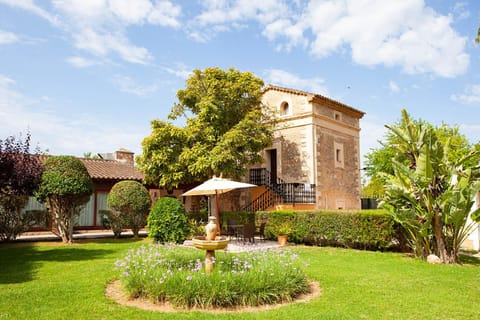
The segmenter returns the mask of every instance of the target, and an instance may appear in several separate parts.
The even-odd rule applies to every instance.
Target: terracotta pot
[[[287,244],[288,235],[278,235],[277,237],[278,243],[279,245],[284,246]]]

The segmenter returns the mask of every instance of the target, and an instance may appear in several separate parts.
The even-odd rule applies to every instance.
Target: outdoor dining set
[[[262,223],[257,227],[253,222],[242,224],[235,220],[227,220],[227,226],[225,235],[236,240],[240,240],[246,242],[250,242],[255,243],[255,237],[263,241],[266,239],[264,234],[265,228],[266,223]]]

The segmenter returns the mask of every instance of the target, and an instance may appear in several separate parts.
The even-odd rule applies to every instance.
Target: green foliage
[[[196,212],[194,213],[188,212],[187,215],[190,222],[190,231],[188,237],[188,238],[192,238],[196,236],[205,236],[206,232],[205,227],[208,222],[208,212],[203,210],[199,211],[201,212]]]
[[[380,142],[382,147],[372,150],[365,155],[366,174],[373,179],[370,180],[375,184],[371,187],[379,191],[379,195],[383,194],[384,190],[379,186],[386,183],[384,174],[394,174],[394,166],[392,159],[409,166],[411,162],[412,153],[405,149],[401,150],[403,142],[406,142],[395,131],[389,130]],[[449,162],[455,162],[463,158],[468,155],[473,147],[479,148],[480,144],[471,145],[465,135],[461,134],[457,126],[451,127],[443,122],[440,126],[434,126],[423,120],[412,119],[408,118],[412,125],[420,127],[433,132],[442,145],[449,145],[449,151],[447,157]],[[405,117],[393,124],[386,127],[390,128],[398,128],[406,126]],[[475,159],[470,159],[468,165],[470,166],[475,164]],[[416,148],[413,144],[412,148]]]
[[[78,198],[78,202],[82,203],[86,202],[79,198],[82,198],[89,197],[93,190],[93,186],[92,181],[84,164],[78,159],[72,156],[55,156],[45,159],[44,168],[41,184],[36,196],[39,201],[43,201],[49,197],[54,196],[60,197],[65,196],[73,196]]]
[[[394,249],[399,243],[400,234],[398,234],[394,221],[390,215],[384,210],[365,210],[361,211],[273,211],[257,212],[256,217],[257,221],[266,221],[265,234],[267,238],[273,239],[285,230],[281,230],[286,226],[290,229],[289,238],[290,242],[324,246],[324,245],[373,250],[381,250]]]
[[[0,241],[8,241],[15,240],[18,235],[25,231],[36,222],[34,215],[26,213],[22,213],[22,209],[26,204],[28,200],[28,196],[32,195],[39,185],[42,172],[42,168],[38,158],[38,149],[36,150],[37,154],[34,155],[30,153],[30,134],[28,133],[24,141],[11,136],[2,141],[0,138]]]
[[[24,196],[4,195],[0,194],[0,203],[4,203],[4,205],[0,205],[0,242],[8,242],[14,240],[21,234],[37,224],[44,222],[46,220],[47,212],[39,210],[31,210],[22,212],[20,208],[24,208],[28,201],[28,196]],[[45,227],[44,223],[41,227]]]
[[[183,183],[205,179],[222,173],[230,178],[237,178],[245,174],[246,166],[263,161],[259,152],[271,144],[273,133],[273,118],[264,113],[261,104],[263,81],[252,74],[231,69],[224,71],[218,68],[208,68],[202,71],[196,69],[186,83],[186,88],[177,92],[178,102],[173,108],[169,116],[172,121],[182,117],[187,117],[185,127],[178,127],[170,122],[155,120],[151,122],[152,133],[142,141],[143,154],[137,157],[137,162],[145,177],[146,182],[168,188]]]
[[[362,198],[376,198],[381,197],[384,193],[384,181],[381,179],[377,177],[372,177],[374,178],[371,178],[367,185],[362,188]]]
[[[158,199],[149,214],[147,223],[148,235],[156,241],[162,243],[182,243],[190,232],[190,225],[184,206],[178,199],[170,197],[163,197]]]
[[[146,218],[152,202],[148,191],[142,184],[136,181],[120,181],[113,186],[108,196],[107,203],[108,206],[118,213],[109,215],[114,220],[120,220],[119,223],[123,220],[132,230],[135,237],[138,237],[139,231],[145,224]]]
[[[46,202],[49,209],[56,223],[59,234],[64,242],[71,243],[73,239],[73,231],[74,219],[79,213],[81,206],[88,202],[93,189],[93,183],[84,164],[78,159],[72,156],[55,156],[47,158],[44,164],[44,170],[42,176],[42,180],[38,190],[35,195],[40,202]]]
[[[427,123],[413,121],[403,109],[401,124],[386,127],[397,137],[391,147],[398,150],[398,155],[391,160],[394,173],[382,172],[386,185],[386,190],[380,205],[387,209],[397,222],[401,224],[408,233],[408,239],[415,254],[421,257],[434,253],[445,263],[451,263],[458,262],[460,245],[466,238],[472,227],[467,218],[473,207],[475,198],[479,190],[480,185],[478,181],[479,173],[477,164],[480,153],[476,148],[464,149],[455,149],[455,146],[461,145],[462,140],[454,142],[455,134],[452,139],[443,137],[437,130]]]
[[[178,307],[190,308],[195,307],[202,308],[252,306],[265,305],[291,301],[296,297],[309,291],[307,279],[295,254],[287,250],[254,252],[239,254],[217,254],[216,268],[207,276],[204,270],[203,257],[203,252],[177,246],[164,246],[153,245],[130,251],[125,258],[116,262],[122,283],[131,296],[147,295],[151,301],[168,301]]]

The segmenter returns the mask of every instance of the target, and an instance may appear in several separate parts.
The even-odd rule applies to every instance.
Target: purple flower
[[[186,280],[189,281],[193,280],[192,279],[192,276],[187,276]]]

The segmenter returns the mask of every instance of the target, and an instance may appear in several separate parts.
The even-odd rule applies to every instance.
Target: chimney
[[[134,164],[134,153],[126,149],[122,148],[118,149],[120,150],[115,151],[115,160],[131,165],[133,168]]]

